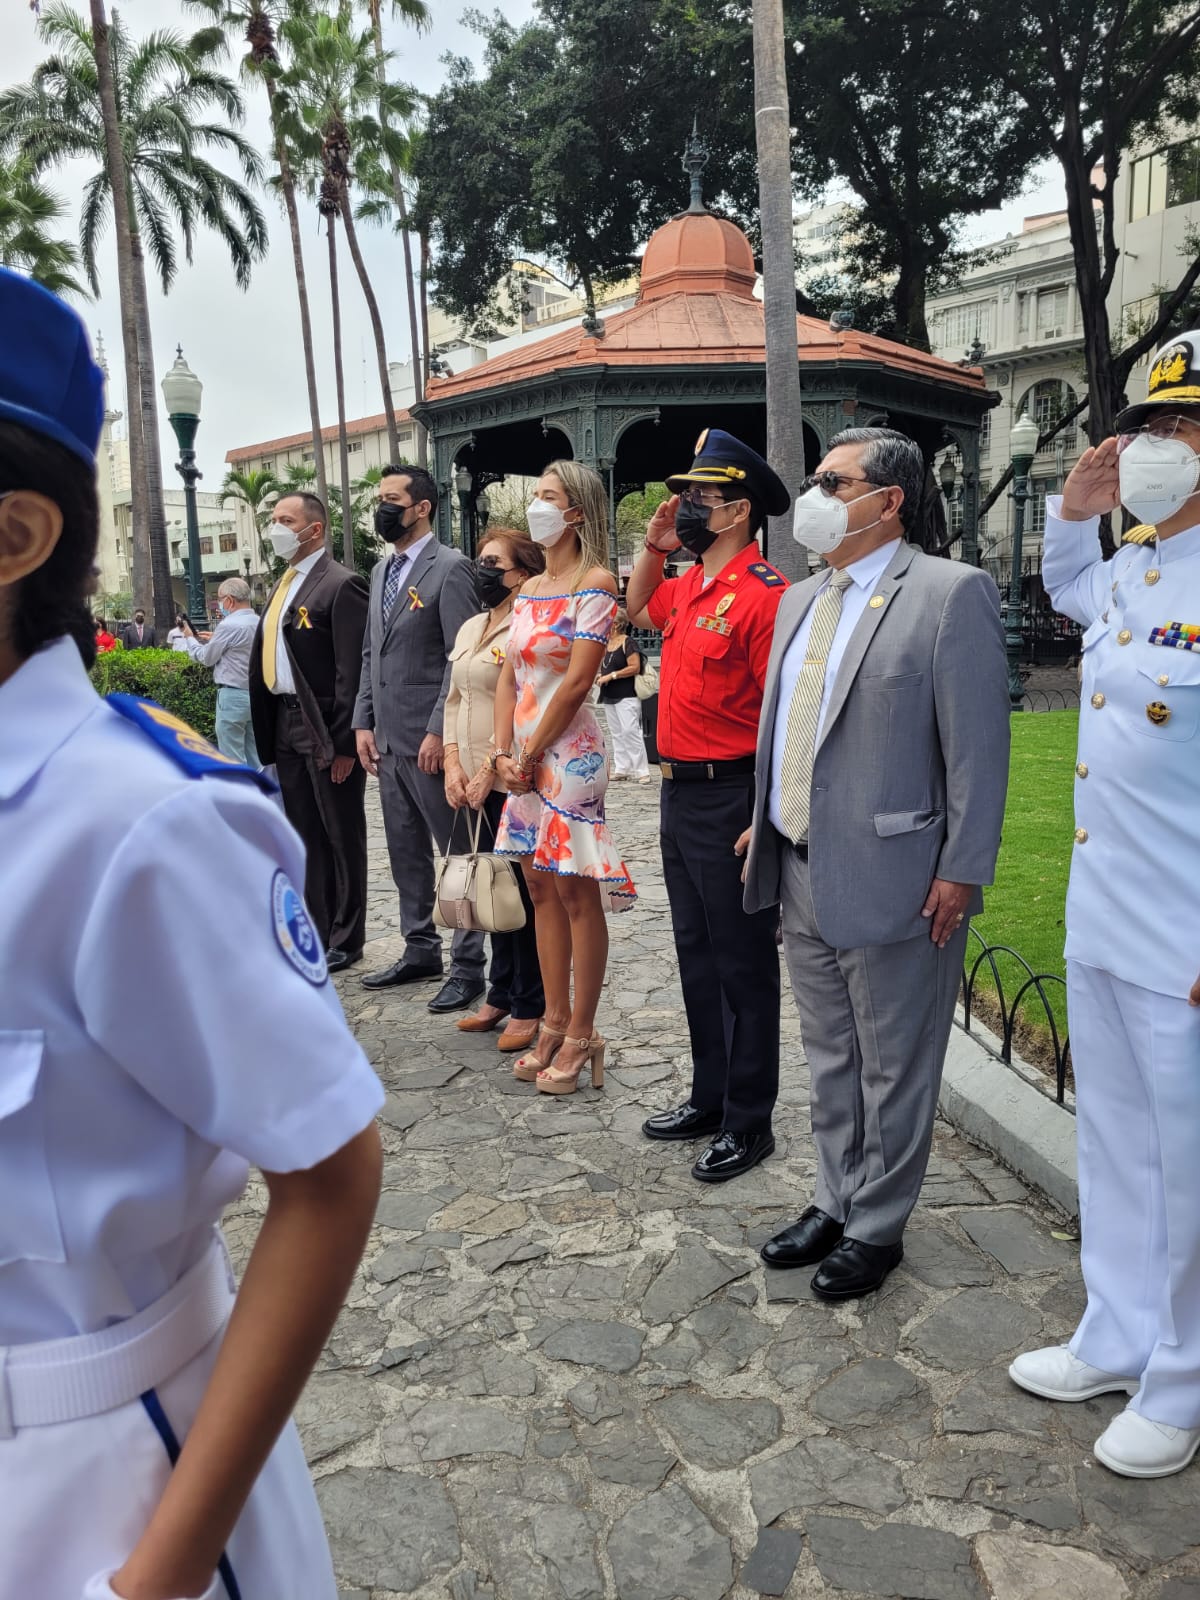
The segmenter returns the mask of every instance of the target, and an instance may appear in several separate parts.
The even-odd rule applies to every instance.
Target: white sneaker
[[[1090,1365],[1077,1358],[1067,1346],[1053,1346],[1022,1354],[1011,1363],[1007,1373],[1017,1385],[1038,1396],[1059,1401],[1082,1401],[1110,1391],[1123,1391],[1132,1396],[1138,1390],[1140,1379],[1116,1375]]]
[[[1109,1425],[1094,1445],[1094,1453],[1098,1460],[1115,1473],[1136,1478],[1154,1478],[1167,1476],[1183,1470],[1191,1461],[1200,1447],[1200,1428],[1183,1428],[1152,1421],[1130,1408],[1126,1408]]]

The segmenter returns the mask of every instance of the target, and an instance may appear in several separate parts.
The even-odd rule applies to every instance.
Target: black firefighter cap
[[[715,428],[705,430],[696,442],[694,462],[687,471],[666,478],[667,487],[676,494],[689,484],[712,484],[742,489],[761,504],[769,516],[781,516],[791,506],[791,496],[783,482],[764,459],[748,446],[728,433]]]

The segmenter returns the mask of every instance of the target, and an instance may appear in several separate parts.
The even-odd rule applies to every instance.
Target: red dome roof
[[[679,293],[705,294],[724,293],[752,299],[756,278],[753,254],[747,237],[734,223],[705,212],[679,214],[651,236],[642,261],[639,303]]]

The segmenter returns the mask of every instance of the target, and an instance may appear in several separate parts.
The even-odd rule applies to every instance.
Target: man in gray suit
[[[449,654],[461,625],[480,609],[472,566],[461,553],[438,542],[431,526],[437,503],[437,486],[426,470],[405,465],[384,467],[375,519],[377,532],[394,550],[374,566],[354,722],[359,758],[367,773],[378,777],[391,869],[399,895],[404,954],[394,965],[363,978],[365,988],[380,989],[442,976],[442,940],[433,920],[435,878],[434,843],[445,851],[456,819],[444,793],[442,736],[444,703],[450,680]],[[470,1005],[484,990],[484,935],[459,928],[453,937],[450,976],[428,1006],[433,1013],[450,1012]]]
[[[924,1179],[943,1064],[961,975],[969,917],[982,909],[981,886],[993,882],[1006,796],[1010,734],[1004,642],[996,586],[982,570],[924,554],[903,538],[920,503],[926,468],[918,446],[892,430],[873,428],[841,432],[796,501],[794,536],[828,561],[828,567],[788,591],[778,613],[767,674],[756,760],[756,804],[752,827],[735,848],[747,848],[745,904],[751,912],[782,899],[785,949],[811,1074],[811,1122],[819,1169],[813,1206],[762,1248],[768,1266],[791,1267],[820,1263],[811,1288],[825,1299],[845,1299],[877,1288],[903,1255],[901,1236]]]

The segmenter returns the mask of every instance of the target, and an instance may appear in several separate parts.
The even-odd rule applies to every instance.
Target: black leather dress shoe
[[[750,1170],[774,1152],[775,1142],[771,1132],[735,1132],[726,1130],[720,1133],[692,1168],[692,1176],[699,1181],[711,1183],[722,1182]]]
[[[363,952],[360,948],[358,951],[332,950],[326,952],[326,962],[328,970],[331,974],[343,971],[355,964],[362,959]]]
[[[688,1101],[678,1106],[653,1115],[642,1124],[642,1131],[648,1138],[659,1140],[690,1140],[720,1132],[724,1112],[717,1110],[705,1111],[695,1107]]]
[[[814,1264],[822,1260],[836,1247],[843,1237],[843,1225],[816,1207],[811,1205],[801,1215],[797,1222],[771,1238],[763,1246],[760,1252],[761,1259],[771,1268],[792,1268]]]
[[[442,976],[442,966],[428,966],[413,964],[402,959],[389,967],[363,977],[362,982],[364,989],[381,989],[410,983],[432,981]]]
[[[812,1291],[823,1299],[841,1300],[860,1296],[878,1289],[891,1271],[903,1258],[902,1242],[881,1246],[872,1245],[846,1237],[825,1258],[811,1281]]]
[[[453,976],[447,980],[438,993],[428,1004],[428,1009],[431,1013],[440,1014],[453,1012],[467,1007],[484,994],[485,986],[481,980],[473,981]]]

